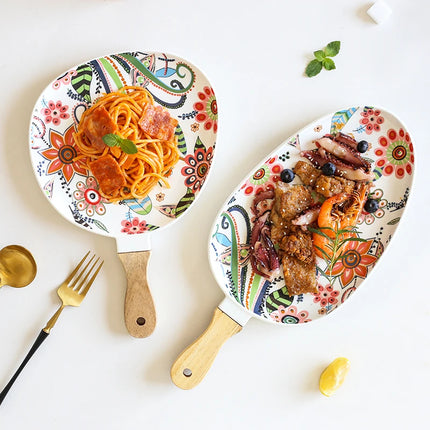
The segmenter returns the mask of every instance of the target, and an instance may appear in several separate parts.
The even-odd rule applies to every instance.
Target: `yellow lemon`
[[[348,372],[350,367],[350,363],[348,359],[343,357],[339,357],[334,360],[322,373],[320,377],[319,387],[322,394],[328,397],[332,395],[342,384],[344,381],[345,377]]]

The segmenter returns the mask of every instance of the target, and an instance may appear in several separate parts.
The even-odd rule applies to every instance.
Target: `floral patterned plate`
[[[214,92],[209,82],[202,72],[189,62],[173,55],[156,52],[126,52],[97,58],[72,68],[49,84],[37,101],[32,114],[29,135],[31,160],[40,187],[47,198],[60,214],[79,227],[100,234],[116,238],[119,256],[123,263],[128,277],[125,311],[127,329],[133,336],[144,337],[150,334],[155,326],[155,311],[146,280],[146,266],[149,256],[151,233],[171,223],[188,210],[200,193],[209,172],[213,158],[217,131],[217,104]],[[160,183],[141,202],[134,199],[121,201],[119,205],[109,203],[100,195],[98,183],[81,161],[74,161],[78,152],[73,136],[83,112],[102,95],[118,89],[126,85],[136,85],[144,87],[152,94],[156,103],[168,109],[171,115],[179,121],[176,131],[181,158],[168,180],[172,188],[167,188]]]
[[[207,342],[207,336],[217,337],[213,344],[207,343],[206,349],[217,350],[224,340],[239,330],[252,316],[277,324],[290,325],[308,323],[332,312],[356,291],[377,263],[391,239],[399,223],[409,196],[414,172],[414,153],[410,134],[400,120],[385,110],[369,106],[357,107],[338,111],[312,123],[288,139],[256,167],[236,189],[226,202],[216,218],[210,235],[209,246],[209,258],[213,274],[226,296],[215,313],[214,319],[203,342]],[[282,275],[271,282],[253,272],[249,257],[252,213],[250,208],[255,195],[261,188],[273,187],[280,178],[281,171],[286,168],[293,168],[298,160],[306,160],[300,155],[301,151],[315,148],[314,141],[325,134],[339,131],[350,135],[359,140],[368,140],[370,149],[364,155],[371,163],[375,178],[371,193],[373,198],[379,200],[379,209],[373,213],[363,212],[358,222],[359,237],[365,241],[352,241],[347,244],[342,257],[328,274],[327,262],[317,258],[317,266],[326,276],[318,276],[318,293],[289,296]],[[200,359],[207,351],[202,352],[202,341],[198,340],[178,360],[172,369],[172,377],[178,386],[193,386],[201,380],[211,363],[201,364]],[[184,379],[182,371],[194,367],[205,371],[194,372],[191,378]],[[300,180],[297,176],[292,183],[299,184]]]

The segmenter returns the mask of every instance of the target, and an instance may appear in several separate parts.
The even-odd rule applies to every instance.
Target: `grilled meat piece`
[[[331,176],[320,175],[318,179],[315,184],[315,190],[320,194],[327,198],[331,197],[344,192],[350,194],[354,190],[355,186],[355,182],[344,178]]]
[[[310,192],[304,185],[289,185],[279,182],[275,190],[275,201],[271,212],[270,219],[272,224],[271,233],[271,238],[274,244],[280,244],[282,239],[287,233],[289,229],[292,225],[291,221],[298,215],[312,204],[313,200]]]
[[[317,293],[317,285],[316,268],[315,263],[307,263],[287,254],[283,256],[282,262],[285,284],[287,288],[289,295],[295,295],[307,293]]]
[[[304,185],[314,186],[317,180],[322,173],[321,171],[309,163],[304,161],[298,161],[293,169],[295,174],[299,176]]]
[[[292,226],[288,235],[284,236],[281,242],[280,246],[280,250],[291,256],[296,258],[301,261],[308,264],[315,263],[315,256],[312,243],[312,236],[310,232],[302,230],[300,227]]]

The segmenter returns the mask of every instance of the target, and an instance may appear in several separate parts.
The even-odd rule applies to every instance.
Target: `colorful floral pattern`
[[[325,307],[330,304],[331,305],[336,305],[338,302],[339,291],[333,289],[332,285],[328,284],[327,286],[318,285],[318,293],[313,293],[314,297],[313,301],[321,306],[321,308]]]
[[[373,131],[378,132],[381,130],[381,126],[384,122],[384,118],[381,114],[381,110],[370,108],[366,108],[361,114],[362,117],[359,122],[365,126],[365,130],[366,134],[371,134]]]
[[[51,129],[49,133],[49,139],[52,145],[51,148],[39,151],[40,154],[45,158],[50,161],[46,172],[47,176],[61,171],[62,172],[68,184],[76,173],[86,176],[87,170],[85,166],[85,159],[81,159],[75,160],[78,154],[78,149],[75,144],[73,137],[73,133],[76,132],[73,125],[67,129],[64,135],[61,134]]]
[[[279,322],[286,324],[291,324],[306,323],[312,321],[309,317],[309,311],[298,311],[297,306],[290,306],[287,308],[281,305],[278,309],[270,314],[270,316],[274,321]]]
[[[213,89],[208,86],[203,87],[203,91],[198,93],[198,97],[200,100],[194,104],[194,109],[198,112],[196,116],[196,120],[201,123],[203,123],[204,130],[209,130],[213,127],[214,132],[217,132],[217,126],[218,116],[217,103]]]
[[[121,221],[121,223],[122,227],[121,232],[130,235],[143,233],[149,230],[149,228],[145,220],[141,220],[137,217],[135,217],[130,220],[125,220]]]
[[[375,150],[375,154],[378,158],[376,161],[376,166],[381,169],[383,176],[390,176],[393,172],[398,179],[402,179],[406,174],[411,175],[414,162],[413,146],[409,134],[401,128],[397,131],[393,129],[389,129],[386,136],[381,136],[378,141],[380,146]]]
[[[194,192],[199,191],[203,185],[212,162],[213,154],[213,148],[206,149],[202,144],[196,147],[194,154],[187,155],[184,160],[186,166],[182,168],[182,174],[185,178],[184,184]]]
[[[251,177],[247,180],[241,188],[244,191],[245,195],[249,195],[256,194],[264,189],[274,189],[275,185],[280,179],[280,174],[282,170],[282,166],[280,164],[276,163],[277,159],[276,157],[272,157],[265,162],[265,164],[255,171]]]
[[[375,256],[368,253],[374,240],[368,240],[364,242],[354,241],[349,241],[345,246],[342,257],[339,261],[337,261],[333,267],[332,274],[334,276],[340,276],[341,285],[344,287],[351,283],[356,275],[357,276],[363,278],[367,276],[369,266],[370,266],[376,262],[378,258]]]
[[[102,197],[99,191],[99,186],[95,178],[91,176],[88,176],[85,182],[78,181],[76,185],[77,189],[74,191],[73,195],[77,202],[77,208],[80,212],[86,210],[87,215],[91,217],[96,213],[99,215],[103,215],[107,212],[104,204],[109,202],[103,197]]]
[[[377,189],[371,193],[368,197],[378,201],[379,207],[374,213],[370,213],[363,209],[358,219],[357,224],[360,225],[364,223],[368,225],[372,224],[376,219],[381,218],[385,215],[385,209],[388,203],[387,199],[383,199],[383,189]]]
[[[320,318],[336,309],[355,291],[359,288],[376,263],[395,232],[408,198],[414,167],[411,162],[411,175],[405,174],[401,181],[393,175],[382,175],[382,168],[375,163],[383,156],[376,150],[383,149],[379,139],[384,136],[390,144],[394,136],[389,130],[396,130],[397,137],[406,142],[410,140],[400,121],[393,115],[375,108],[355,106],[346,110],[340,110],[311,124],[287,139],[278,147],[245,178],[224,204],[214,224],[209,247],[211,265],[216,279],[227,295],[256,317],[276,323],[299,323]],[[281,171],[286,168],[293,169],[298,160],[303,160],[302,151],[315,148],[315,140],[329,131],[333,133],[340,130],[360,141],[365,134],[365,125],[359,122],[368,115],[375,117],[381,128],[372,127],[372,131],[366,139],[370,145],[364,156],[371,164],[375,177],[370,196],[379,202],[379,209],[373,213],[363,213],[360,219],[358,238],[364,240],[347,242],[343,250],[343,257],[336,262],[330,276],[324,262],[318,258],[318,289],[316,294],[289,295],[282,272],[270,281],[253,272],[250,260],[242,262],[240,256],[241,249],[250,245],[253,231],[252,197],[260,189],[275,186],[277,174],[271,170],[275,167]],[[300,177],[296,176],[290,186],[301,183]]]
[[[60,89],[61,85],[69,85],[71,81],[71,78],[76,75],[76,70],[73,70],[69,71],[62,76],[55,80],[52,84],[52,88],[56,90]]]
[[[63,105],[61,101],[54,102],[52,100],[48,102],[48,107],[43,110],[43,113],[45,117],[45,122],[48,124],[52,122],[53,125],[58,126],[62,119],[67,119],[71,116],[67,113],[68,107],[69,109],[68,105]]]
[[[46,87],[34,108],[31,119],[29,142],[32,165],[40,187],[63,216],[80,227],[101,234],[119,237],[144,229],[143,219],[149,232],[168,225],[171,220],[184,213],[195,201],[207,176],[215,151],[217,123],[217,107],[214,93],[208,80],[194,65],[176,56],[159,52],[135,51],[103,56],[79,65],[65,72]],[[93,104],[102,94],[111,92],[125,85],[136,85],[140,83],[150,91],[157,105],[165,106],[172,118],[178,119],[179,123],[175,131],[181,156],[174,168],[169,171],[168,185],[160,180],[144,200],[128,199],[113,205],[101,198],[100,191],[93,181],[91,172],[87,168],[87,160],[79,158],[79,151],[74,142],[73,135],[85,109]],[[132,223],[135,216],[139,217],[138,228]],[[122,225],[120,220],[126,220],[131,224]],[[195,105],[203,110],[195,110]]]

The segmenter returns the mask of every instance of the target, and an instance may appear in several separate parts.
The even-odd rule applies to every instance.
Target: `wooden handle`
[[[125,322],[127,329],[132,336],[139,338],[147,337],[154,331],[156,324],[156,313],[151,293],[149,289],[147,277],[147,268],[150,255],[150,251],[143,251],[139,252],[117,253],[126,271],[128,285],[125,298]]]
[[[217,307],[212,320],[205,332],[192,344],[182,352],[173,365],[171,369],[171,378],[175,385],[183,389],[190,389],[195,387],[201,382],[213,363],[218,352],[225,341],[242,329],[242,326],[235,321]]]

